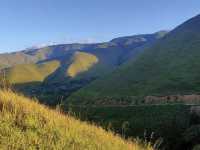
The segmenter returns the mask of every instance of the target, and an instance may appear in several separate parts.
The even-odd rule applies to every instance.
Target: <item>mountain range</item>
[[[44,102],[50,104],[55,104],[60,100],[69,96],[73,92],[87,85],[91,82],[108,74],[113,72],[115,69],[132,60],[145,49],[151,46],[168,33],[167,31],[162,31],[151,34],[146,34],[131,36],[117,38],[112,40],[108,42],[91,44],[72,44],[54,45],[41,48],[37,49],[30,49],[18,52],[5,54],[0,54],[0,64],[2,73],[6,73],[6,77],[16,90],[20,91],[27,95],[32,96],[36,96]],[[52,100],[53,98],[53,102],[49,102]]]

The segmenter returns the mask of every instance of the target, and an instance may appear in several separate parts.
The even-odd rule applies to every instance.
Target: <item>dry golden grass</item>
[[[33,100],[28,99],[21,95],[8,91],[2,90],[4,91],[0,91],[0,149],[7,150],[33,150],[37,149],[42,150],[153,150],[148,144],[144,145],[140,144],[136,142],[126,141],[110,132],[107,132],[101,128],[75,119],[67,115],[64,115],[58,111],[52,110],[44,106],[39,104]]]

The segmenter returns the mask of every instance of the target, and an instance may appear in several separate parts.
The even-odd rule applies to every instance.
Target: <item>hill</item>
[[[194,94],[198,94],[200,90],[200,74],[199,70],[200,64],[200,14],[182,24],[173,30],[149,48],[148,48],[135,59],[131,62],[127,64],[122,66],[111,74],[101,79],[96,81],[72,95],[67,102],[79,104],[84,103],[110,103],[114,104],[118,103],[134,104],[139,102],[137,101],[143,102],[146,96],[187,95]]]
[[[37,61],[37,59],[33,57],[22,52],[18,52],[14,53],[10,53],[0,54],[0,69],[10,67],[15,65],[28,63],[32,63]]]
[[[43,102],[51,105],[55,105],[57,103],[62,99],[67,97],[73,92],[83,87],[92,81],[99,78],[104,76],[109,73],[110,73],[121,65],[130,61],[143,51],[143,49],[150,46],[167,33],[168,32],[163,31],[150,34],[138,35],[126,37],[122,37],[114,39],[109,42],[92,44],[68,44],[47,46],[47,47],[36,49],[30,49],[19,52],[8,54],[0,54],[0,65],[6,74],[6,76],[13,86],[17,90],[29,96],[33,96],[39,98]]]
[[[17,65],[13,67],[6,69],[6,75],[9,81],[14,84],[26,83],[35,82],[42,82],[45,78],[56,70],[59,66],[60,65],[58,61],[49,61],[44,63],[38,64],[23,64]]]
[[[100,128],[93,125],[90,125],[84,122],[81,122],[69,116],[64,115],[58,111],[51,110],[44,106],[40,105],[34,101],[14,93],[10,91],[0,91],[0,149],[13,149],[17,150],[46,149],[59,150],[63,149],[78,150],[95,150],[93,149],[100,150],[140,150],[149,150],[153,149],[149,146],[143,146],[136,143],[132,143],[124,140],[117,136],[114,136],[111,132],[107,132]]]

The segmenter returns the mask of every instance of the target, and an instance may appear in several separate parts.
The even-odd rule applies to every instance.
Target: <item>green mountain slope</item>
[[[43,149],[56,150],[61,150],[65,149],[74,150],[135,150],[152,150],[153,148],[146,144],[143,145],[135,142],[130,141],[126,141],[110,132],[107,132],[101,128],[89,124],[75,119],[67,115],[63,115],[61,112],[52,110],[33,101],[20,95],[14,93],[10,91],[0,91],[0,144],[0,149],[23,150]]]
[[[134,60],[126,65],[124,65],[114,72],[106,77],[96,81],[76,93],[72,94],[68,101],[72,103],[103,103],[107,101],[113,101],[113,103],[120,103],[127,98],[127,103],[130,103],[134,101],[139,98],[150,95],[163,95],[184,94],[199,93],[200,89],[200,70],[199,72],[200,64],[200,15],[191,19],[179,26],[175,29],[169,33],[163,38],[157,42],[154,46],[146,50]]]

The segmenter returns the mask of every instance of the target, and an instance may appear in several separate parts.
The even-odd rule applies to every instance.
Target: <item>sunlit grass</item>
[[[42,81],[49,75],[55,71],[60,65],[61,64],[57,61],[51,61],[41,64],[27,64],[17,65],[8,69],[6,73],[7,73],[7,77],[10,82],[14,84],[19,83],[27,83],[31,82]]]
[[[83,72],[87,71],[94,65],[98,62],[98,58],[94,55],[84,52],[76,52],[73,58],[72,63],[69,67],[67,71],[67,73],[70,77],[74,77],[79,74]]]
[[[63,115],[61,112],[52,110],[44,106],[39,104],[33,100],[24,97],[24,96],[8,91],[2,90],[4,91],[0,91],[0,149],[19,150],[32,150],[36,149],[47,150],[109,150],[153,150],[148,144],[142,144],[136,141],[126,141],[110,132],[107,132],[101,128],[75,119],[67,115]]]

